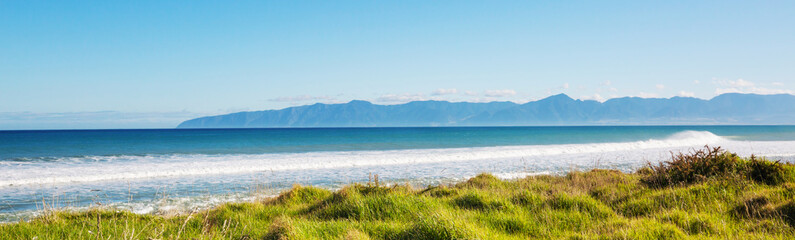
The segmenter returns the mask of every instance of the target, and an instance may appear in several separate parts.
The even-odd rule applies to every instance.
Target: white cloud
[[[427,100],[425,96],[421,94],[386,94],[377,98],[376,101],[384,103],[403,103],[413,101],[420,101]]]
[[[452,89],[437,89],[433,91],[431,95],[438,96],[445,95],[454,94],[458,93],[458,90],[454,88],[450,88]]]
[[[330,100],[335,100],[335,98],[334,97],[326,96],[316,96],[304,95],[300,95],[298,96],[290,96],[280,97],[268,99],[268,101],[275,102],[300,102],[311,101]]]
[[[534,101],[536,101],[540,100],[540,99],[533,97],[529,97],[522,100],[512,101],[511,102],[522,104]]]
[[[603,82],[602,81],[601,85],[605,86],[609,86],[613,83],[609,80],[607,80]]]
[[[613,87],[612,87],[608,89],[608,90],[612,92],[616,92],[619,90],[617,88]]]
[[[593,100],[601,102],[604,102],[606,99],[599,94],[593,94],[595,95],[585,96],[580,96],[580,99],[583,100]]]
[[[737,88],[718,88],[715,90],[715,94],[720,95],[720,94],[729,93],[745,93],[745,92]]]
[[[731,80],[720,79],[717,79],[713,80],[714,85],[715,84],[721,86],[732,88],[752,87],[755,86],[755,83],[743,79]]]
[[[465,90],[464,95],[471,96],[477,96],[478,94],[476,92],[472,91],[466,91]]]
[[[680,91],[677,95],[677,96],[682,97],[693,97],[695,96],[694,92]]]
[[[484,92],[484,95],[488,97],[503,97],[515,95],[517,94],[515,90],[507,89],[503,89],[505,90],[488,90]]]
[[[470,98],[466,100],[467,102],[482,103],[500,101],[507,101],[517,103],[523,103],[527,102],[527,99],[522,100],[512,99],[502,99],[498,97],[476,97],[474,98]]]
[[[772,82],[771,85],[776,86],[784,86],[784,84],[780,82]]]
[[[662,84],[656,84],[655,87],[656,89],[661,90],[665,89],[665,86]]]
[[[714,93],[718,95],[726,93],[743,93],[764,94],[795,94],[792,90],[784,89],[775,89],[756,87],[752,87],[748,88],[717,88]]]
[[[694,84],[699,84],[702,82],[698,80],[694,80],[693,83]]]
[[[468,100],[468,102],[482,103],[486,102],[490,102],[497,101],[497,99],[493,97],[476,97],[478,98],[473,98]]]
[[[643,98],[657,98],[658,96],[658,94],[654,93],[639,92],[637,96]]]
[[[715,93],[718,95],[726,93],[741,93],[764,94],[793,94],[793,91],[788,89],[778,89],[774,88],[758,87],[754,82],[741,79],[735,80],[716,80],[714,83],[721,87],[716,88]],[[783,86],[779,82],[775,82],[770,85],[777,86]]]
[[[741,79],[737,79],[739,80],[732,81],[728,81],[729,85],[733,87],[753,87],[755,84],[752,82]]]
[[[568,89],[569,87],[569,83],[564,83],[562,86],[563,89]]]

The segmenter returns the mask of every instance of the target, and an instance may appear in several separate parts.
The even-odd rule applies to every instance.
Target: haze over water
[[[581,127],[456,127],[434,128],[336,128],[116,130],[18,131],[0,131],[0,221],[13,221],[35,215],[42,201],[75,208],[84,208],[98,203],[142,213],[180,211],[211,206],[226,201],[250,200],[257,194],[275,194],[296,183],[333,188],[352,182],[367,181],[369,174],[378,174],[383,181],[421,185],[450,182],[470,177],[482,172],[490,172],[501,178],[514,178],[537,174],[561,174],[571,170],[586,170],[597,167],[633,171],[646,163],[666,160],[672,151],[686,151],[706,145],[723,147],[744,156],[754,154],[791,162],[795,157],[795,126],[587,126]]]

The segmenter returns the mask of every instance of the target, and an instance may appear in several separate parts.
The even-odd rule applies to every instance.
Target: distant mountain
[[[509,102],[499,102],[479,103],[436,101],[418,101],[395,105],[378,105],[365,101],[357,100],[340,104],[317,104],[285,108],[286,109],[235,113],[191,119],[180,124],[177,128],[246,128],[269,127],[379,127],[402,126],[505,126],[528,125],[595,125],[620,124],[795,124],[795,96],[787,94],[767,95],[727,93],[715,97],[709,100],[687,97],[659,98],[648,98],[628,97],[611,99],[604,102],[588,100],[575,100],[564,94],[554,95],[541,100],[520,104]]]

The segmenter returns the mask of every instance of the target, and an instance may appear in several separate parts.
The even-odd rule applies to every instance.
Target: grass
[[[402,185],[383,186],[379,183],[355,184],[334,192],[314,187],[296,186],[277,197],[259,202],[229,203],[210,210],[172,217],[141,215],[109,209],[98,209],[80,212],[55,211],[29,221],[0,225],[0,239],[417,239],[723,239],[794,239],[795,232],[795,166],[753,157],[745,159],[716,148],[706,148],[694,152],[674,155],[671,161],[639,170],[635,173],[626,173],[610,170],[594,170],[586,172],[572,172],[564,176],[535,176],[506,182],[488,174],[482,174],[458,184],[417,189]]]

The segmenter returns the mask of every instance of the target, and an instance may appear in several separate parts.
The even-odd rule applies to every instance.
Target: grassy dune
[[[707,148],[696,152],[676,156],[669,162],[648,167],[631,174],[608,170],[570,173],[564,176],[537,176],[511,181],[502,181],[489,174],[482,174],[458,184],[417,189],[401,185],[383,186],[374,182],[349,186],[335,192],[313,187],[296,186],[277,197],[263,202],[231,203],[206,211],[174,217],[143,215],[105,209],[82,212],[53,212],[28,222],[0,225],[0,239],[526,239],[530,238],[569,239],[794,239],[795,231],[795,167],[755,158],[743,159],[718,149]]]

